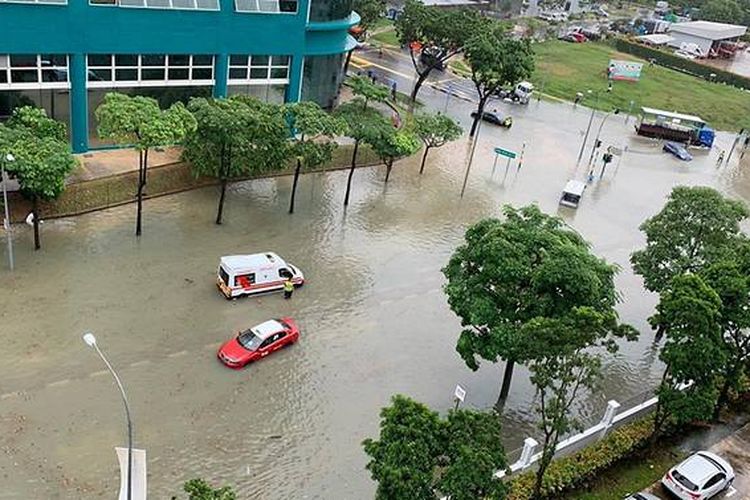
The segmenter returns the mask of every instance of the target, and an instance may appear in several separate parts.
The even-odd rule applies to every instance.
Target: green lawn
[[[704,80],[658,66],[645,63],[639,82],[614,81],[612,93],[602,92],[597,108],[609,110],[617,107],[625,111],[629,109],[631,99],[634,103],[634,113],[641,106],[646,106],[700,116],[713,127],[720,130],[737,130],[750,127],[750,93],[726,85],[710,83]],[[606,70],[609,59],[641,60],[633,56],[617,52],[613,47],[602,43],[589,43],[575,44],[558,41],[549,41],[534,45],[536,56],[536,71],[531,79],[538,89],[543,88],[544,93],[570,101],[574,100],[576,92],[585,92],[588,88],[595,91],[605,89],[607,85]],[[587,106],[595,106],[595,99],[591,98],[586,101]]]
[[[389,29],[386,29],[375,34],[370,37],[370,40],[384,45],[399,46],[399,41],[394,27]]]
[[[643,490],[660,479],[666,470],[686,456],[665,445],[653,450],[645,451],[624,462],[616,464],[609,470],[601,474],[586,488],[571,493],[566,496],[566,500],[622,500],[626,495]]]

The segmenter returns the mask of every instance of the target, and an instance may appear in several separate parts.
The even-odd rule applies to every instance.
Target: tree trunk
[[[425,146],[421,162],[419,173],[420,175],[423,174],[424,169],[427,155],[429,151],[430,147],[429,146]]]
[[[502,384],[500,394],[498,401],[498,405],[501,401],[504,403],[508,396],[511,384],[512,377],[514,368],[514,361],[509,359],[506,363]]]
[[[149,149],[147,148],[144,152],[143,173],[142,182],[144,186],[147,184],[147,177],[148,159]]]
[[[38,204],[38,199],[35,195],[32,200],[32,211],[34,234],[34,244],[35,250],[39,250],[41,248],[40,241],[39,227]]]
[[[220,196],[217,213],[216,224],[221,226],[222,222],[223,209],[225,200],[225,195],[227,184],[227,179],[222,177],[221,182],[221,187]]]
[[[137,195],[137,209],[136,232],[136,236],[140,236],[142,233],[142,210],[143,190],[145,186],[146,173],[148,157],[148,148],[144,151],[139,151],[139,175]]]
[[[543,454],[538,466],[537,472],[536,473],[535,482],[531,497],[532,499],[539,500],[543,498],[541,493],[543,482],[544,475],[552,460],[554,453],[550,457],[544,456],[546,455],[543,451]],[[548,445],[545,443],[545,447]]]
[[[386,170],[385,183],[387,183],[389,179],[390,174],[392,169],[393,163],[391,162],[386,162]]]
[[[345,78],[350,64],[350,62],[354,48],[347,53],[347,55],[344,66],[343,73],[343,74]]]
[[[415,83],[410,96],[412,110],[413,110],[419,90],[428,77],[430,72],[431,72],[432,68],[428,68],[424,73],[420,74],[418,78]]]
[[[299,158],[297,158],[296,168],[295,169],[292,188],[290,200],[289,214],[293,214],[294,212],[295,196],[301,169],[301,162]]]
[[[733,380],[735,380],[738,374],[741,363],[734,363],[726,375],[719,395],[716,404],[714,411],[713,418],[715,421],[719,421],[720,414],[723,407],[727,405],[729,391]]]
[[[352,156],[350,169],[348,177],[346,190],[344,202],[344,207],[348,206],[351,187],[352,180],[354,171],[356,164],[356,158],[359,144],[359,140],[356,140],[355,142]]]
[[[480,98],[477,108],[477,114],[473,120],[472,125],[470,131],[469,137],[473,138],[475,134],[478,127],[479,122],[482,118],[482,117],[486,103],[487,98]]]

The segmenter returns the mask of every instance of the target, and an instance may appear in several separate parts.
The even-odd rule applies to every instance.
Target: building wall
[[[73,150],[80,153],[89,149],[90,93],[93,86],[98,90],[109,88],[105,82],[91,83],[90,55],[209,55],[213,56],[213,76],[196,84],[211,87],[213,95],[220,97],[239,92],[277,97],[279,84],[283,86],[286,100],[295,101],[301,98],[305,57],[335,56],[353,48],[355,42],[348,34],[348,29],[359,21],[358,14],[351,12],[351,0],[298,0],[297,13],[261,13],[236,12],[235,0],[217,0],[219,10],[182,10],[171,8],[124,7],[117,5],[90,5],[87,0],[68,0],[68,4],[8,3],[0,0],[0,73],[4,55],[41,54],[63,54],[68,56],[67,71],[60,69],[63,81],[20,84],[0,79],[0,93],[44,91],[54,87],[59,95],[57,99],[69,96],[70,127]],[[287,56],[288,71],[286,77],[261,83],[271,88],[270,92],[246,88],[260,83],[256,81],[241,82],[229,80],[232,55]],[[156,87],[159,82],[144,82],[139,78],[146,71],[140,67],[135,91],[142,85]],[[5,103],[14,102],[18,99],[6,96]],[[328,96],[323,96],[321,104],[328,105]],[[335,88],[327,90],[329,95],[339,91]],[[317,13],[315,19],[307,17],[313,12]],[[175,82],[162,82],[166,85],[179,85]],[[236,85],[243,88],[229,90]],[[181,84],[192,86],[195,82]]]
[[[669,32],[669,35],[673,37],[669,44],[671,46],[679,49],[683,43],[697,44],[705,54],[708,54],[713,42],[709,39],[703,38],[683,33],[675,32]]]

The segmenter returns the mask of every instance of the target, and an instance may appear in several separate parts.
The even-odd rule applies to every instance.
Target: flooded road
[[[627,256],[644,242],[637,228],[645,217],[658,211],[674,184],[710,184],[734,196],[750,199],[749,174],[735,165],[716,169],[716,153],[696,152],[694,162],[682,163],[661,153],[659,146],[633,137],[622,116],[610,118],[603,132],[603,144],[628,145],[630,152],[610,166],[604,178],[591,184],[578,211],[557,209],[560,192],[568,178],[585,179],[588,150],[579,169],[573,167],[590,110],[536,102],[525,108],[503,107],[515,117],[510,131],[484,125],[465,197],[459,198],[467,150],[465,138],[430,154],[425,174],[418,176],[418,157],[397,163],[388,186],[383,185],[384,167],[356,171],[350,207],[342,210],[346,171],[306,175],[300,180],[296,215],[286,214],[291,181],[288,177],[235,184],[229,193],[223,227],[213,225],[217,196],[212,187],[146,202],[143,238],[133,237],[133,205],[43,224],[43,250],[31,252],[31,233],[21,226],[16,231],[17,272],[0,271],[0,452],[0,499],[62,499],[113,498],[120,479],[113,447],[125,443],[125,427],[119,394],[98,358],[81,341],[82,332],[91,331],[120,374],[128,392],[134,417],[136,447],[147,449],[150,498],[181,497],[181,484],[194,476],[233,485],[242,499],[326,498],[370,499],[375,489],[366,470],[360,441],[377,433],[379,411],[394,393],[405,393],[443,412],[450,407],[456,382],[467,388],[467,406],[490,409],[496,401],[503,364],[484,363],[478,372],[470,372],[453,348],[461,326],[444,301],[441,270],[469,224],[500,213],[501,205],[537,202],[544,211],[559,214],[592,243],[595,252],[624,268],[616,280],[623,299],[621,317],[643,331],[642,337],[607,360],[602,390],[588,399],[580,411],[598,417],[608,398],[624,400],[654,384],[660,368],[646,320],[655,302],[630,270]],[[302,269],[309,281],[289,302],[279,294],[227,301],[215,289],[215,271],[220,255],[273,250]],[[302,327],[301,342],[239,372],[226,369],[215,359],[216,348],[237,330],[280,315],[292,315]],[[518,368],[503,420],[508,450],[516,449],[533,425],[533,393],[524,369]],[[527,142],[522,169],[499,162],[492,176],[495,145],[518,151]],[[718,148],[728,149],[733,137],[721,133]]]

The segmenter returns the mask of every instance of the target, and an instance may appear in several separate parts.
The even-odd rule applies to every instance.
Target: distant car
[[[269,320],[256,326],[240,332],[237,336],[223,344],[218,351],[217,356],[223,364],[231,368],[239,369],[254,361],[261,359],[282,348],[297,342],[300,334],[298,327],[292,318],[287,317],[279,319]]]
[[[508,128],[512,127],[512,117],[508,116],[508,117],[503,118],[495,112],[484,111],[482,115],[482,120],[492,124]],[[476,118],[477,112],[475,111],[471,113],[471,118]]]
[[[692,455],[666,473],[661,482],[665,489],[680,499],[687,500],[700,500],[709,499],[730,487],[734,480],[735,474],[730,464],[716,454],[706,451],[701,451]]]
[[[587,37],[583,33],[579,32],[570,32],[558,38],[561,40],[570,42],[575,43],[582,43],[587,41]]]
[[[674,52],[674,56],[675,55],[684,59],[692,60],[696,59],[697,56],[693,54],[683,50],[678,50]]]
[[[638,492],[640,493],[635,493],[625,498],[624,500],[662,500],[657,496],[649,493],[643,492]]]
[[[663,151],[667,152],[671,154],[679,159],[683,161],[690,161],[694,158],[692,156],[683,145],[675,142],[666,142],[663,147]]]

